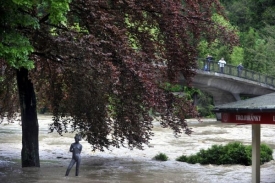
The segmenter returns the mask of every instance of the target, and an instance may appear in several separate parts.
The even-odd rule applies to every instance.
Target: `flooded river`
[[[70,161],[71,155],[68,151],[71,143],[74,142],[74,134],[64,134],[64,136],[60,136],[56,133],[48,133],[48,125],[51,121],[51,116],[43,115],[39,115],[39,122],[40,133],[39,137],[40,149],[39,147],[41,166],[40,168],[21,168],[21,126],[16,123],[9,124],[4,122],[0,126],[0,183],[77,183],[75,182],[87,183],[173,183],[251,183],[252,166],[232,165],[217,166],[215,165],[203,165],[197,164],[193,165],[174,160],[181,155],[189,155],[197,153],[201,148],[208,148],[215,144],[224,144],[234,141],[239,141],[245,144],[251,144],[251,125],[229,125],[220,123],[213,120],[205,120],[201,123],[192,120],[188,121],[194,132],[191,136],[183,135],[179,138],[175,138],[171,130],[162,128],[156,123],[154,130],[155,135],[152,139],[150,147],[145,147],[145,150],[130,150],[126,148],[112,149],[112,151],[100,152],[101,151],[92,152],[89,144],[84,141],[79,142],[83,145],[82,156],[82,162],[80,168],[80,175],[75,178],[75,165],[72,169],[69,176],[65,178],[65,172]],[[261,183],[275,183],[275,161],[271,161],[261,166]],[[275,150],[275,125],[262,125],[261,130],[261,141],[269,145]],[[159,153],[165,153],[170,159],[165,162],[156,161],[152,158]],[[272,157],[275,159],[275,152]]]

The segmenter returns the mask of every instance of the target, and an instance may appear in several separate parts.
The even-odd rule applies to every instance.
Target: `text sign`
[[[221,113],[221,121],[225,123],[229,123],[250,124],[275,124],[275,112],[271,113],[268,113],[265,112],[261,113]]]

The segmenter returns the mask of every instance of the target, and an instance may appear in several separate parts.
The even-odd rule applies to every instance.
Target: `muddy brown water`
[[[70,161],[71,155],[68,151],[70,145],[74,140],[74,134],[68,133],[61,137],[56,133],[48,133],[48,125],[51,121],[51,116],[45,115],[39,115],[39,126],[40,130],[39,139],[40,146],[39,151],[41,164],[41,168],[21,168],[20,156],[21,152],[21,126],[16,123],[9,124],[4,121],[0,126],[0,183],[7,183],[74,183],[78,182],[101,183],[217,183],[250,183],[252,170],[251,166],[234,165],[221,165],[223,166],[212,165],[188,164],[174,160],[181,155],[189,155],[197,153],[201,149],[205,149],[210,147],[215,144],[224,144],[234,141],[239,141],[245,144],[251,144],[251,125],[239,125],[225,124],[209,119],[200,123],[195,120],[189,120],[189,126],[193,128],[194,133],[190,136],[182,135],[178,138],[175,138],[171,130],[162,128],[155,122],[154,132],[156,136],[153,137],[149,147],[145,147],[145,150],[130,150],[126,148],[114,149],[111,151],[99,152],[101,151],[92,152],[89,144],[84,141],[80,141],[83,146],[82,157],[82,162],[80,168],[80,175],[75,178],[75,165],[72,169],[68,177],[63,176]],[[271,161],[261,166],[261,183],[275,183],[275,161]],[[275,150],[275,125],[262,125],[261,130],[261,141],[269,145]],[[162,162],[153,160],[153,157],[159,153],[164,153],[169,157],[168,161]],[[275,159],[275,152],[272,157]]]

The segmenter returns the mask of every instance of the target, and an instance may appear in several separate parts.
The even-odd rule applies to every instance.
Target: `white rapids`
[[[188,123],[194,132],[189,136],[182,134],[180,137],[176,138],[171,130],[161,128],[157,122],[154,122],[155,125],[153,131],[155,135],[152,138],[149,147],[145,146],[144,150],[130,150],[126,148],[114,148],[110,151],[100,152],[101,151],[92,152],[89,144],[85,141],[79,141],[83,145],[82,156],[82,162],[80,166],[80,175],[77,177],[74,176],[75,167],[73,167],[68,177],[64,176],[72,154],[68,151],[71,143],[74,142],[74,134],[70,133],[59,136],[56,132],[52,133],[48,133],[48,124],[51,123],[52,116],[46,115],[39,115],[39,148],[41,168],[21,168],[20,158],[22,145],[21,140],[21,126],[17,123],[9,123],[3,122],[0,126],[0,183],[28,183],[32,182],[41,183],[63,183],[67,182],[96,183],[217,183],[250,183],[252,179],[252,170],[251,166],[234,165],[211,165],[189,164],[174,160],[181,155],[189,155],[197,153],[201,149],[205,149],[210,147],[215,144],[224,144],[234,141],[240,141],[246,145],[251,144],[251,125],[243,125],[225,124],[211,120],[203,120],[202,124],[194,120],[188,120]],[[267,144],[275,150],[275,125],[261,125],[261,142]],[[275,183],[275,162],[274,160],[261,166],[261,183]],[[164,153],[170,158],[164,162],[153,160],[153,157],[160,153]],[[275,152],[273,156],[275,160]]]

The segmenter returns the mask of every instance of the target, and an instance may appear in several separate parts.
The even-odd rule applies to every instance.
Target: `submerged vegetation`
[[[160,153],[156,155],[153,159],[160,161],[167,161],[168,160],[168,156],[167,155],[163,153]]]
[[[214,145],[210,148],[206,150],[202,149],[201,149],[197,154],[188,156],[182,155],[175,160],[179,161],[194,164],[198,163],[203,164],[214,164],[218,165],[227,164],[239,164],[247,166],[251,165],[252,149],[251,145],[246,146],[239,142],[231,142],[233,143],[229,143],[226,145]],[[261,152],[260,163],[263,164],[272,160],[274,160],[273,159],[272,155],[273,151],[269,146],[265,144],[261,144]]]

